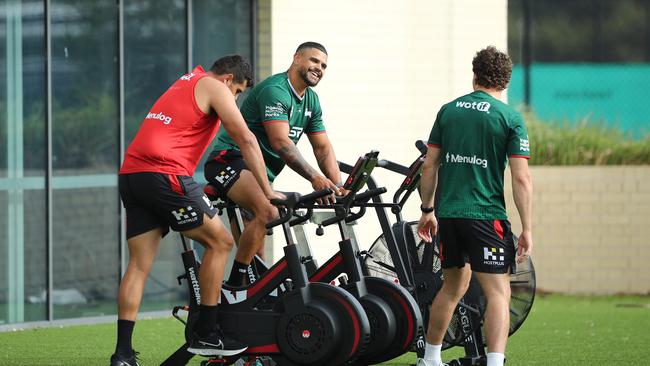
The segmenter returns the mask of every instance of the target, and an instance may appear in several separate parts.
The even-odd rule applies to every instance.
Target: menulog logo
[[[459,163],[472,164],[480,166],[487,169],[488,163],[487,159],[483,159],[475,155],[471,156],[465,156],[458,154],[451,153],[447,152],[446,157],[446,163]]]
[[[172,117],[165,116],[163,113],[155,113],[149,112],[151,113],[148,113],[145,119],[154,119],[163,121],[163,123],[167,125],[171,123],[172,121]]]

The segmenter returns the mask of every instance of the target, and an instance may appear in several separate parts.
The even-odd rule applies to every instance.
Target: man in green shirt
[[[314,42],[305,42],[298,47],[293,57],[293,62],[286,72],[273,75],[256,85],[241,106],[241,112],[250,130],[256,135],[265,160],[268,177],[271,183],[286,165],[311,182],[314,190],[330,188],[340,195],[341,176],[333,148],[323,125],[321,108],[317,94],[313,90],[323,76],[327,66],[327,51],[322,45]],[[277,216],[277,209],[269,203],[244,161],[238,147],[225,130],[219,130],[214,147],[205,166],[205,177],[217,190],[220,195],[225,196],[252,214],[253,218],[248,222],[239,239],[238,249],[228,283],[234,286],[246,284],[246,270],[256,253],[261,254],[266,233],[265,224]],[[303,134],[307,135],[322,174],[307,163],[295,145]],[[334,196],[325,198],[324,202],[333,202]]]
[[[521,115],[499,100],[511,77],[512,65],[510,57],[491,46],[478,52],[473,60],[473,92],[444,105],[439,111],[428,141],[428,151],[425,159],[421,183],[422,213],[417,231],[422,239],[432,241],[431,235],[439,231],[444,282],[431,307],[424,358],[418,360],[418,366],[443,366],[440,355],[442,341],[455,307],[468,288],[472,272],[475,272],[487,299],[485,318],[487,346],[487,366],[502,366],[509,329],[509,306],[510,294],[509,273],[515,261],[520,262],[530,255],[533,246],[532,231],[532,181],[528,167],[530,152],[527,132]],[[522,225],[517,254],[505,209],[503,184],[506,161],[510,164],[514,199]],[[440,190],[435,215],[433,205],[437,186]],[[464,265],[467,257],[472,269]]]

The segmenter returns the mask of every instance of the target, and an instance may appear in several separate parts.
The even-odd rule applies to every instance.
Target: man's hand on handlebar
[[[285,200],[287,197],[283,194],[279,192],[275,191],[272,191],[272,192],[266,195],[266,196],[269,201],[275,199]]]
[[[319,204],[332,204],[336,203],[336,195],[342,195],[342,190],[334,183],[323,175],[316,175],[311,181],[312,187],[315,191],[319,191],[324,189],[329,188],[333,190],[333,194],[326,196],[317,200]]]
[[[338,192],[337,196],[344,197],[348,195],[351,191],[346,189],[342,187],[339,187],[339,194]]]

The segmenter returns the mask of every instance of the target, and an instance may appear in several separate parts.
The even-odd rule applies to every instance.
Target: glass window
[[[125,101],[125,147],[132,141],[144,117],[158,98],[178,78],[187,71],[187,27],[185,1],[180,0],[125,1],[124,11]],[[145,287],[145,292],[140,310],[145,311],[169,309],[186,296],[185,287],[177,286],[176,277],[184,271],[180,255],[180,240],[177,233],[169,233],[159,247],[155,262]]]
[[[252,9],[253,1],[225,0],[216,2],[208,0],[193,0],[193,65],[202,65],[207,71],[217,59],[228,54],[238,54],[244,57],[252,64],[253,50],[252,17],[253,13]],[[194,176],[197,181],[204,182],[203,165],[211,148],[210,147],[199,164]],[[239,105],[247,97],[247,91],[238,97]]]
[[[52,165],[52,265],[54,320],[116,313],[116,298],[120,275],[119,238],[120,206],[116,173],[119,166],[119,101],[118,2],[111,0],[82,1],[74,0],[51,0],[51,60],[52,155],[47,157],[46,117],[44,0],[6,0],[0,3],[0,168],[0,269],[0,324],[45,320],[47,315],[47,259],[45,174],[49,160]],[[193,1],[193,65],[188,65],[186,0],[123,0],[125,145],[130,142],[151,105],[181,74],[197,64],[209,68],[216,58],[231,53],[239,53],[250,60],[252,56],[252,1]],[[182,272],[178,234],[172,233],[163,240],[145,291],[142,311],[168,309],[186,296],[185,287],[176,286],[175,277]],[[197,171],[197,180],[203,181],[202,172]]]
[[[0,7],[0,42],[3,42],[0,46],[0,144],[5,147],[8,142],[7,130],[8,126],[8,112],[7,108],[8,104],[7,85],[8,87],[7,78],[8,77],[7,70],[7,53],[10,47],[10,37],[8,25],[12,15],[11,10],[11,6],[9,2],[4,2]],[[7,149],[3,147],[0,151],[0,179],[7,176]],[[1,234],[7,231],[0,231]],[[7,207],[3,205],[2,207]]]
[[[508,93],[509,102],[514,105],[526,104],[541,120],[572,124],[588,122],[606,126],[619,130],[632,137],[642,137],[649,132],[648,115],[650,111],[644,92],[650,79],[650,25],[650,0],[576,0],[572,1],[556,0],[510,0],[508,4],[508,16],[509,48],[514,64],[511,84]]]
[[[88,2],[69,0],[52,0],[51,4],[52,86],[52,113],[53,219],[53,302],[55,319],[108,314],[115,314],[115,298],[119,281],[119,208],[116,173],[119,155],[118,133],[119,129],[118,111],[117,4],[114,0],[99,0]]]
[[[207,70],[215,60],[225,55],[235,53],[243,56],[252,62],[252,1],[228,0],[217,1],[205,0],[193,0],[193,63],[203,65]]]
[[[0,137],[0,254],[0,308],[0,324],[45,320],[48,313],[45,300],[46,282],[46,264],[45,207],[44,180],[46,158],[44,154],[45,126],[44,103],[45,99],[44,68],[45,63],[44,46],[44,9],[42,1],[12,1],[4,1],[0,15]]]
[[[650,14],[650,0],[621,0],[617,1],[595,0],[575,0],[571,1],[559,0],[509,0],[508,5],[508,17],[509,49],[515,63],[522,62],[521,54],[525,41],[522,37],[524,26],[524,7],[527,2],[530,6],[532,39],[531,40],[533,62],[556,63],[572,63],[583,62],[606,63],[637,63],[650,61],[650,45],[646,40],[650,32],[649,24]]]
[[[137,1],[125,1],[123,18],[124,23],[125,109],[125,147],[131,142],[144,117],[160,95],[179,77],[187,71],[187,48],[185,0],[139,0]]]

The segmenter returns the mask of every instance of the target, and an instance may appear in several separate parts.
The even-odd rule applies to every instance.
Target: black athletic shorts
[[[176,231],[184,231],[198,227],[203,224],[204,212],[211,218],[215,216],[217,212],[212,206],[200,185],[195,182],[192,177],[157,173],[146,172],[142,173],[120,174],[118,182],[120,195],[126,211],[126,233],[128,238],[138,235],[159,227],[163,228],[163,236],[169,231],[169,227]]]
[[[206,162],[204,169],[205,178],[215,189],[221,198],[226,199],[227,197],[227,193],[234,184],[239,178],[241,171],[245,169],[248,170],[240,151],[236,150],[223,150],[215,154],[211,154],[212,158]]]
[[[451,218],[440,218],[439,223],[439,229],[442,263],[442,268],[463,268],[466,262],[470,263],[473,271],[489,273],[508,273],[514,265],[515,249],[510,223],[506,220],[486,220]]]

